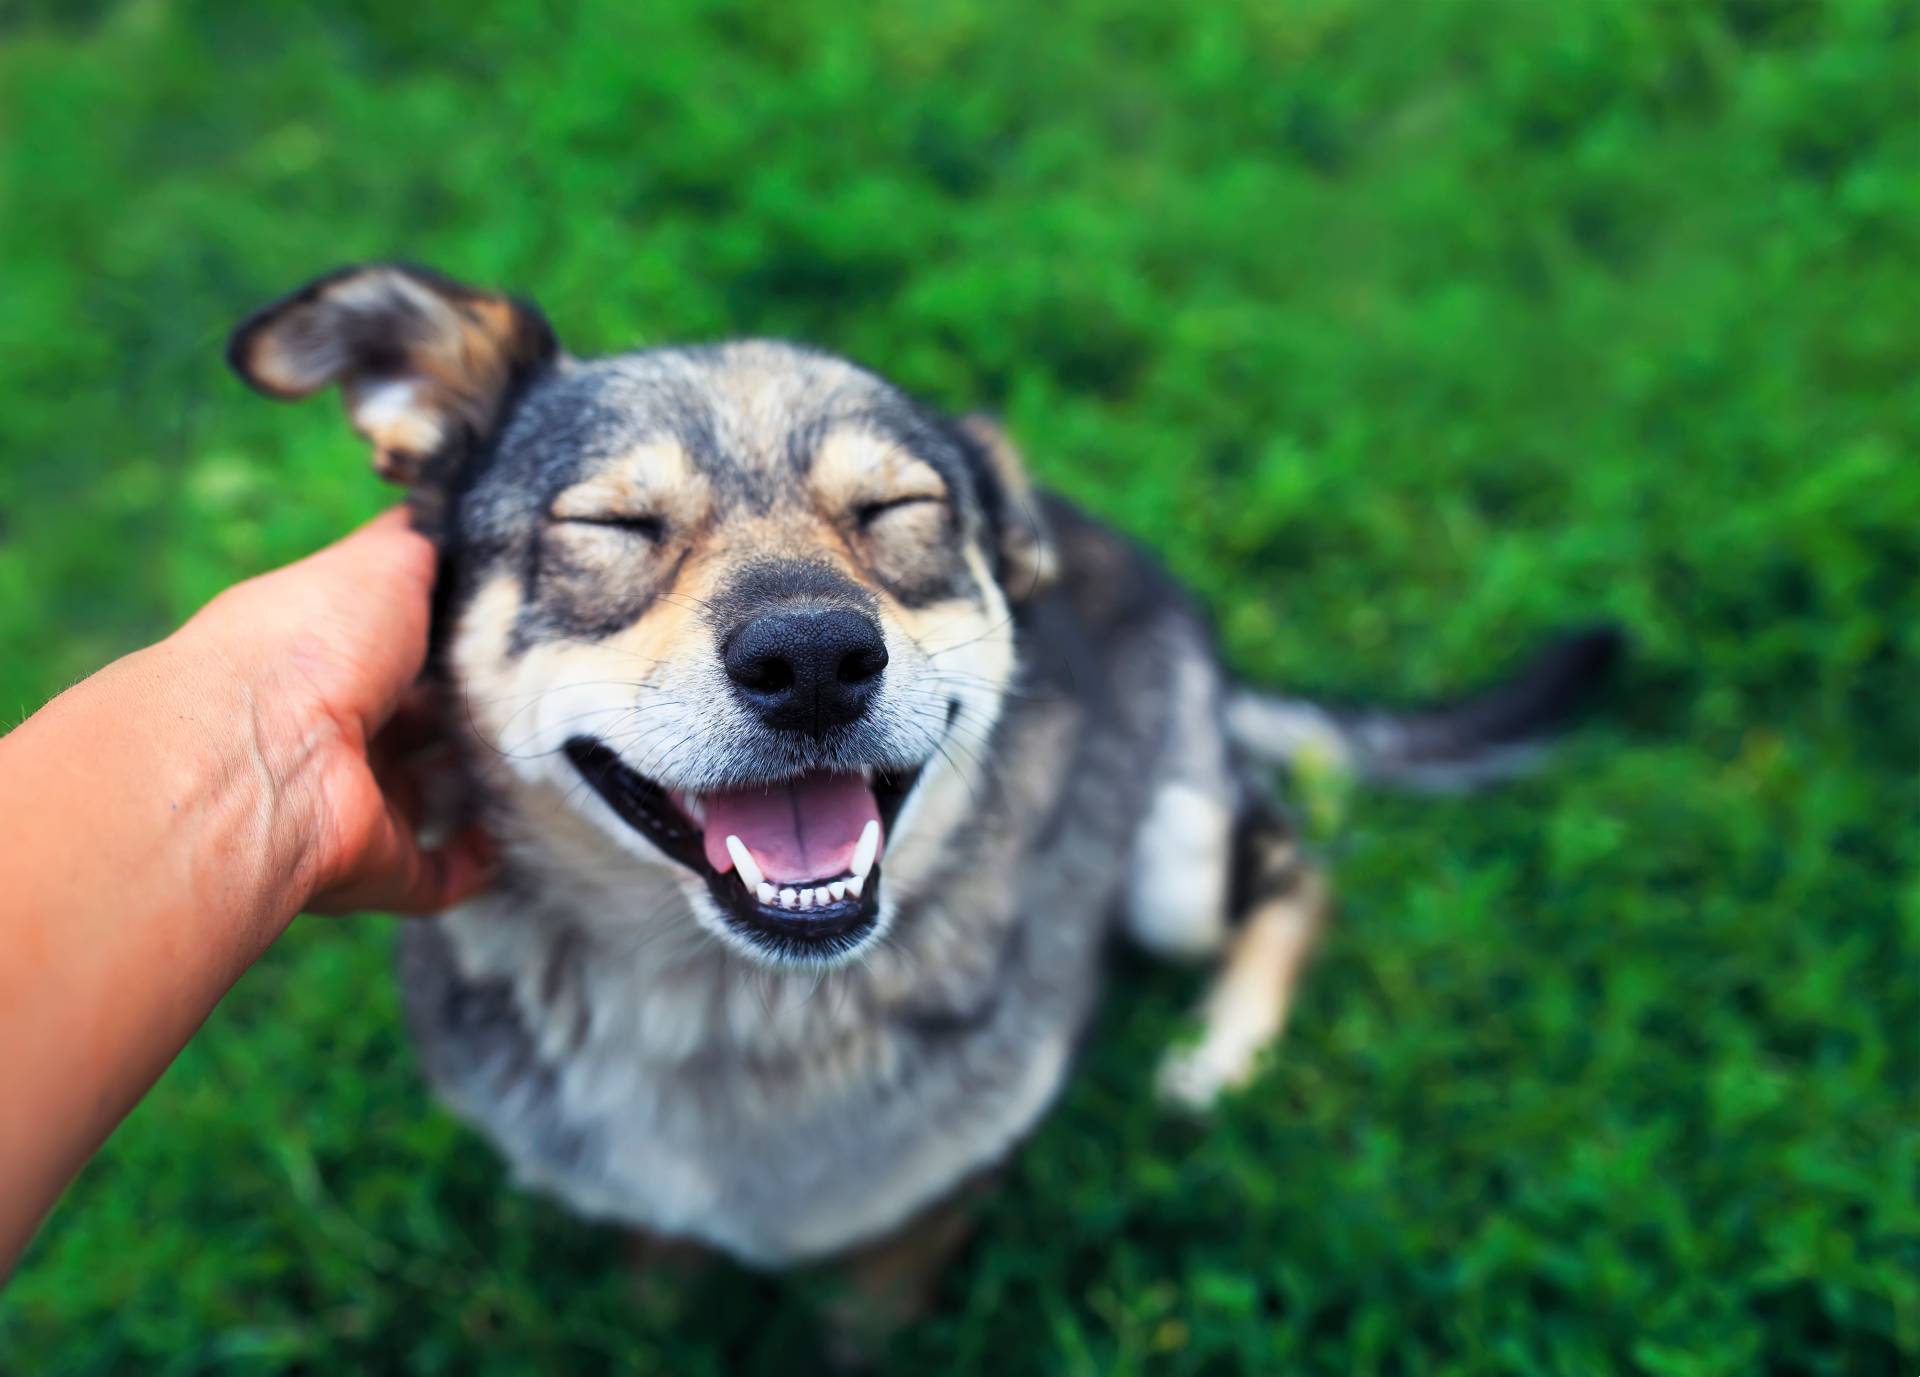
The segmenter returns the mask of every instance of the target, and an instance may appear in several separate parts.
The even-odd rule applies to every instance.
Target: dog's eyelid
[[[856,520],[863,528],[882,516],[895,511],[930,504],[944,505],[948,499],[944,492],[920,492],[900,495],[859,504],[853,509]]]
[[[553,520],[564,525],[593,526],[621,530],[644,536],[657,543],[666,535],[666,522],[661,516],[649,514],[604,513],[600,514],[554,514]]]

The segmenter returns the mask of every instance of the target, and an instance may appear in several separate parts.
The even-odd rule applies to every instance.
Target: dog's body
[[[587,1213],[776,1266],[844,1253],[898,1234],[1014,1148],[1058,1092],[1099,990],[1103,948],[1116,922],[1153,951],[1225,958],[1197,1045],[1174,1054],[1162,1086],[1195,1104],[1245,1080],[1274,1036],[1319,922],[1323,891],[1267,799],[1257,769],[1311,739],[1365,772],[1442,784],[1504,767],[1564,712],[1612,649],[1605,636],[1570,642],[1505,689],[1421,718],[1339,714],[1231,688],[1195,609],[1134,548],[1059,502],[1033,495],[997,431],[932,415],[871,374],[814,352],[769,343],[649,352],[584,364],[560,356],[537,312],[412,271],[373,267],[325,279],[243,325],[231,354],[243,377],[280,396],[339,381],[388,474],[407,478],[444,551],[439,661],[466,747],[472,803],[504,847],[500,882],[488,895],[407,934],[407,1006],[435,1088],[503,1148],[521,1178]]]
[[[1155,936],[1192,951],[1214,947],[1223,935],[1228,833],[1239,808],[1219,719],[1220,685],[1192,615],[1110,535],[1075,521],[1063,578],[1020,619],[1037,641],[990,741],[957,740],[947,749],[974,769],[923,782],[924,804],[955,815],[924,847],[890,853],[899,908],[889,937],[858,963],[832,970],[759,970],[714,943],[634,934],[678,901],[671,888],[589,878],[571,858],[554,867],[533,818],[502,888],[432,925],[412,928],[404,971],[414,1026],[439,1091],[502,1144],[522,1174],[588,1213],[700,1238],[761,1264],[826,1255],[886,1233],[1003,1155],[1031,1128],[1056,1092],[1095,995],[1108,921],[1129,891],[1192,897],[1179,911],[1146,915]],[[1175,850],[1141,835],[1157,799],[1201,812]]]

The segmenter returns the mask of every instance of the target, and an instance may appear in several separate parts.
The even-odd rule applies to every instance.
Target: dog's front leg
[[[998,1175],[991,1173],[921,1214],[893,1236],[860,1249],[842,1260],[844,1290],[827,1309],[828,1356],[841,1371],[860,1371],[870,1366],[891,1336],[929,1311],[941,1274],[966,1243],[973,1230],[978,1199]]]
[[[1235,836],[1235,882],[1232,898],[1236,928],[1228,943],[1225,958],[1201,1007],[1201,1032],[1198,1042],[1173,1050],[1162,1065],[1158,1085],[1164,1097],[1189,1108],[1205,1109],[1223,1092],[1245,1085],[1257,1070],[1260,1055],[1282,1033],[1294,992],[1325,919],[1328,893],[1321,873],[1301,856],[1283,822],[1263,811],[1245,821]]]

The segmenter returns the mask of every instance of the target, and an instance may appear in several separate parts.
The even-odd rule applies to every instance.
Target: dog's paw
[[[1223,1039],[1209,1039],[1193,1046],[1174,1049],[1162,1060],[1157,1077],[1157,1092],[1163,1103],[1186,1112],[1201,1113],[1209,1111],[1223,1094],[1242,1088],[1252,1079],[1257,1069],[1258,1047],[1235,1046]]]

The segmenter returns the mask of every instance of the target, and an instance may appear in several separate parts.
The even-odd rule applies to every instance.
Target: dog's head
[[[657,893],[663,879],[686,895],[699,924],[741,953],[770,964],[848,960],[885,931],[898,907],[882,872],[930,865],[961,814],[953,799],[979,764],[1014,672],[1013,606],[1047,581],[1050,551],[1015,455],[991,425],[936,416],[872,373],[825,354],[768,341],[646,351],[586,362],[567,357],[534,307],[417,269],[377,265],[339,271],[258,312],[235,331],[228,358],[246,382],[287,399],[337,383],[383,477],[410,484],[417,513],[443,546],[443,636],[455,725],[469,732],[508,844],[594,875],[596,892]],[[615,921],[659,921],[638,904]]]

